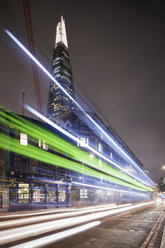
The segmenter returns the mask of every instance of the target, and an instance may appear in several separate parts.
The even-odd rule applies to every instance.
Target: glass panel
[[[28,141],[27,134],[21,133],[20,134],[20,144],[26,146],[28,145]]]
[[[64,190],[59,190],[58,193],[58,198],[59,202],[64,202],[66,199],[66,195]]]

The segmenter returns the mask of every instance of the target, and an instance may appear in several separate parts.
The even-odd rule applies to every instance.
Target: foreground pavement
[[[165,248],[164,243],[165,233],[162,240],[163,229],[164,227],[164,220],[162,221],[159,229],[152,230],[154,226],[155,228],[155,224],[159,225],[160,223],[158,220],[161,215],[164,214],[164,206],[153,206],[142,210],[128,214],[124,214],[120,216],[113,217],[104,221],[101,225],[97,227],[72,237],[48,246],[46,247],[51,248],[55,247],[58,248],[65,248],[69,247],[78,248],[161,248]]]
[[[11,214],[4,216],[0,216],[0,247],[30,248],[35,247],[66,248],[70,247],[77,248],[106,248],[110,247],[115,248],[125,247],[132,248],[136,247],[141,248],[160,248],[162,238],[164,221],[164,206],[151,203],[139,204],[136,205],[126,204],[118,206],[112,205],[108,205],[82,208],[80,209],[58,209],[26,213],[21,213]]]

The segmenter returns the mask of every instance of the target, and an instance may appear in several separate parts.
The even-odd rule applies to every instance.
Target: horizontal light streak
[[[93,120],[91,116],[87,113],[86,112],[74,98],[69,94],[55,78],[49,73],[46,69],[26,48],[10,31],[5,29],[5,31],[12,40],[28,55],[39,67],[54,83],[58,85],[58,86],[74,103],[87,117],[103,134],[107,137],[124,156],[132,162],[139,171],[150,181],[152,185],[156,185],[155,184],[146,174],[131,158],[113,139],[99,126],[99,124]],[[147,182],[143,181],[144,184],[147,184],[145,183]]]
[[[101,211],[103,212],[89,214],[77,217],[67,218],[58,220],[50,221],[38,224],[30,225],[24,227],[20,227],[2,231],[0,233],[0,244],[7,244],[7,243],[22,239],[27,238],[45,233],[52,231],[61,229],[87,222],[92,221],[109,216],[115,214],[131,210],[136,209],[153,204],[153,200],[152,202],[143,203],[125,207],[119,209],[115,209],[106,211]]]
[[[114,162],[96,150],[92,147],[86,144],[84,145],[84,143],[76,137],[65,130],[47,118],[34,109],[27,105],[25,105],[27,110],[29,111],[47,123],[53,127],[67,136],[73,140],[77,142],[81,143],[88,149],[98,156],[105,160],[106,161],[114,165],[123,172],[125,173],[123,174],[127,174],[132,177],[139,181],[145,185],[147,184],[142,180],[137,177],[129,172],[130,171],[125,171],[124,169]],[[101,168],[97,168],[100,170],[101,170]],[[134,182],[135,184],[138,182]]]
[[[29,144],[28,146],[24,146],[20,145],[19,140],[15,139],[3,134],[0,134],[0,148],[4,149],[20,154],[30,157],[39,161],[45,162],[45,163],[71,170],[79,173],[83,173],[88,176],[96,178],[100,180],[100,176],[104,180],[120,185],[142,191],[146,191],[145,187],[138,187],[134,185],[130,184],[119,179],[113,177],[109,175],[106,175],[95,170],[84,166],[83,165],[73,161],[64,158],[41,149],[33,146]]]
[[[133,191],[130,190],[130,191],[118,189],[106,187],[98,186],[89,184],[76,182],[72,181],[72,184],[88,187],[96,188],[101,189],[108,190],[112,192],[118,192],[136,195],[142,195],[140,196],[145,195],[147,194]]]
[[[102,211],[118,208],[125,207],[125,206],[129,206],[132,204],[124,204],[122,205],[118,205],[108,206],[100,208],[96,208],[94,207],[90,209],[83,210],[79,209],[79,211],[70,212],[66,213],[59,213],[41,216],[32,217],[21,219],[12,220],[6,221],[1,222],[0,227],[0,229],[5,228],[10,228],[14,226],[17,226],[31,224],[38,222],[46,221],[50,220],[63,218],[85,214]]]
[[[21,132],[24,132],[29,136],[36,139],[38,142],[38,140],[43,138],[50,147],[61,153],[81,162],[83,162],[88,165],[97,169],[107,174],[111,175],[115,177],[123,180],[136,186],[144,189],[149,191],[153,191],[153,190],[137,181],[125,174],[115,169],[104,162],[102,162],[102,166],[100,168],[98,158],[90,158],[89,154],[72,144],[71,144],[58,136],[47,131],[47,130],[40,127],[13,113],[6,110],[6,112],[2,111],[0,111],[0,122],[4,123],[6,125],[12,126],[17,130]],[[40,148],[40,152],[41,154],[41,150]]]
[[[91,228],[95,227],[101,224],[101,222],[100,221],[96,221],[94,222],[93,222],[83,225],[77,227],[61,232],[51,235],[41,238],[28,242],[19,245],[13,246],[10,247],[13,248],[23,248],[21,247],[28,248],[35,248],[44,246],[54,242],[56,242],[60,240],[71,236],[87,230]]]
[[[48,214],[62,212],[69,212],[78,211],[82,210],[96,208],[94,209],[106,207],[107,206],[112,207],[110,206],[114,206],[117,204],[107,204],[105,205],[97,205],[88,207],[74,208],[68,208],[63,209],[63,208],[52,210],[46,211],[36,212],[24,213],[18,214],[14,214],[4,215],[0,216],[1,219],[8,218],[22,217],[27,216],[34,216]],[[119,204],[118,206],[120,206]]]

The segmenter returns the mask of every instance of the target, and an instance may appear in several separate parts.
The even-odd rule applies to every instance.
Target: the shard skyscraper
[[[72,71],[70,63],[68,48],[67,38],[66,33],[65,21],[61,15],[61,19],[59,23],[57,24],[56,33],[55,43],[53,57],[52,70],[51,72],[53,76],[65,89],[73,98],[74,96],[74,89],[72,75]],[[54,82],[50,82],[50,86],[48,100],[48,107],[47,112],[48,118],[55,122],[58,117],[62,117],[65,113],[69,113],[73,108],[73,103],[61,90]]]

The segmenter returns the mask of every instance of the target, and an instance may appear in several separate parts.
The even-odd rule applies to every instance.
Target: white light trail
[[[96,188],[101,189],[108,190],[112,192],[114,191],[117,192],[127,193],[135,195],[145,195],[147,194],[138,192],[132,191],[130,191],[118,189],[105,187],[92,185],[83,183],[76,182],[72,181],[72,184],[85,186],[88,187]]]
[[[153,184],[151,185],[155,185],[155,184],[136,163],[132,160],[124,150],[120,148],[120,147],[97,123],[92,118],[80,105],[63,87],[61,85],[46,69],[38,60],[34,57],[22,43],[8,30],[5,29],[5,31],[12,40],[27,54],[50,79],[68,96],[70,100],[74,102],[74,103],[87,117],[103,134],[107,137],[123,155],[133,163],[138,170],[142,172],[145,177]],[[142,182],[145,184],[146,184],[146,182]]]
[[[143,203],[131,206],[123,207],[123,208],[104,211],[97,213],[93,213],[81,216],[51,221],[45,222],[43,223],[30,225],[11,229],[2,231],[0,233],[0,245],[30,237],[38,235],[52,231],[61,229],[87,222],[106,217],[114,214],[137,209],[153,204],[153,200],[152,202]]]
[[[25,108],[30,112],[32,113],[36,116],[44,121],[53,127],[57,130],[64,134],[68,137],[75,141],[76,142],[77,142],[81,143],[82,141],[78,138],[67,131],[58,125],[47,118],[43,115],[37,111],[35,110],[31,107],[26,104],[25,103]]]
[[[30,112],[50,125],[56,129],[70,138],[76,142],[81,144],[88,149],[109,163],[113,164],[116,167],[122,171],[126,174],[127,174],[137,180],[146,185],[146,182],[145,182],[129,172],[130,171],[127,171],[111,160],[109,159],[105,156],[96,150],[92,147],[87,144],[84,144],[84,142],[61,127],[47,118],[37,111],[33,109],[33,108],[26,104],[25,103],[25,108]],[[98,169],[101,170],[101,168]]]
[[[54,210],[44,211],[39,212],[25,213],[17,214],[1,215],[0,217],[1,219],[8,218],[17,217],[32,216],[41,215],[54,213],[63,212],[70,212],[84,210],[90,209],[94,209],[106,207],[108,206],[109,207],[117,205],[115,204],[107,204],[103,205],[97,205],[88,207],[74,208],[70,208],[64,209],[62,208]],[[118,206],[120,206],[119,204]]]
[[[1,215],[0,217],[1,219],[4,218],[2,219],[7,218],[17,217],[26,216],[33,216],[40,215],[49,214],[57,212],[64,212],[75,211],[79,209],[58,209],[56,210],[43,211],[39,212],[27,213],[17,214]]]
[[[20,219],[5,221],[1,222],[0,229],[5,228],[10,228],[14,226],[18,226],[23,225],[37,223],[35,222],[47,221],[55,219],[65,218],[66,217],[77,216],[79,215],[102,211],[118,208],[129,206],[132,204],[128,204],[116,205],[118,206],[112,204],[112,205],[100,208],[94,208],[94,207],[90,209],[84,210],[80,210],[79,208],[79,211],[65,213],[53,214],[41,216],[32,217]]]
[[[11,248],[35,248],[44,246],[54,242],[56,242],[60,240],[71,236],[87,230],[91,228],[95,227],[101,224],[101,222],[100,221],[96,221],[94,222],[93,222],[83,225],[77,227],[61,232],[51,235],[41,238],[28,242],[18,245],[10,247]]]

